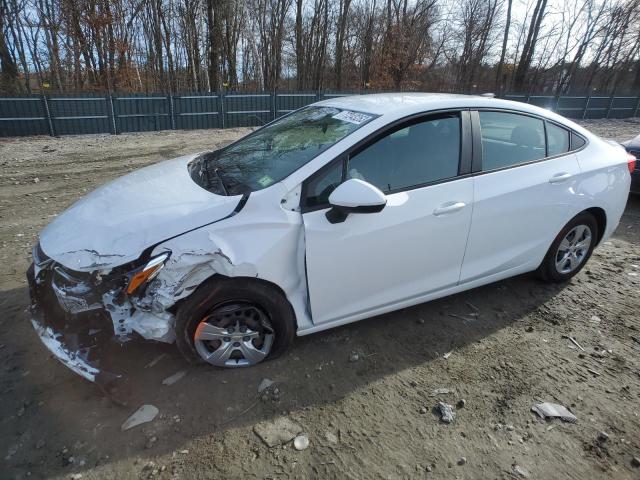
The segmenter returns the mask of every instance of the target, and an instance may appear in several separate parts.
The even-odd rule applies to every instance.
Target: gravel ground
[[[632,462],[640,453],[640,201],[633,197],[613,238],[597,249],[588,266],[567,285],[545,285],[527,275],[297,340],[292,350],[282,358],[243,371],[228,371],[188,366],[171,345],[129,343],[111,352],[132,378],[133,390],[128,407],[119,407],[103,397],[97,389],[53,360],[39,343],[27,320],[28,294],[24,275],[38,230],[88,190],[131,170],[163,159],[222,145],[246,133],[246,129],[215,131],[166,132],[116,136],[46,137],[0,140],[0,259],[4,268],[0,281],[0,478],[139,478],[516,478],[639,479],[640,471]],[[639,121],[585,121],[585,126],[603,136],[623,141],[640,133]],[[257,434],[277,428],[308,434],[310,447],[298,452],[291,443],[268,448]],[[540,420],[529,409],[540,400],[564,404],[579,418],[576,424]],[[122,432],[119,426],[142,404],[155,404],[161,412],[153,422]],[[456,417],[452,424],[443,424],[433,409],[439,400],[454,406]],[[162,385],[162,379],[185,369],[187,375],[171,386]],[[277,383],[258,396],[257,387],[264,377]],[[142,367],[162,355],[154,366]],[[477,321],[466,315],[477,310]],[[568,337],[574,338],[585,351],[573,344]]]

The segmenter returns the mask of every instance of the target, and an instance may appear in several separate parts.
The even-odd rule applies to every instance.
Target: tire
[[[228,278],[216,276],[206,281],[177,308],[175,328],[177,348],[190,363],[206,363],[204,357],[198,352],[203,350],[203,342],[195,338],[196,331],[205,318],[213,318],[215,313],[234,308],[239,304],[253,306],[267,317],[264,324],[268,324],[274,336],[265,359],[273,359],[283,354],[291,345],[295,336],[296,325],[294,311],[286,297],[276,288],[263,281],[240,278]],[[239,364],[231,365],[217,365],[223,367],[248,366]]]
[[[589,259],[598,241],[598,225],[594,216],[587,212],[582,212],[573,218],[558,234],[551,245],[544,259],[536,272],[538,277],[542,280],[551,283],[566,282],[578,273],[582,269]],[[561,262],[564,257],[562,253],[567,251],[565,250],[559,251],[562,243],[570,233],[581,226],[589,228],[591,239],[588,248],[584,249],[584,253],[577,265],[569,271],[560,271],[557,265],[557,261]],[[564,263],[567,269],[571,266],[571,258]]]

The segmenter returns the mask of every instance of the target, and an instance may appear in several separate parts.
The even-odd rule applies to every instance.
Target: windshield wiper
[[[230,196],[222,175],[219,168],[217,166],[214,170],[214,172],[218,178],[221,185],[226,196]]]

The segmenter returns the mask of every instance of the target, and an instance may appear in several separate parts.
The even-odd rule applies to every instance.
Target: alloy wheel
[[[592,240],[592,233],[590,228],[585,225],[578,225],[569,231],[560,244],[556,253],[555,260],[556,271],[561,274],[567,274],[576,270],[584,261],[589,251]]]
[[[251,302],[241,301],[227,303],[215,307],[197,326],[194,336],[194,345],[201,358],[213,365],[221,367],[235,367],[250,366],[260,362],[266,358],[270,351],[275,338],[275,333],[265,312],[259,307]]]

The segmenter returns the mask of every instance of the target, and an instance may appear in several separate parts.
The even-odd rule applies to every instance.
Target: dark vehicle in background
[[[640,194],[640,161],[637,160],[636,162],[634,171],[631,172],[631,184],[630,191],[631,193]],[[640,159],[640,134],[631,140],[622,143],[622,144],[628,152],[636,157],[636,159]]]

